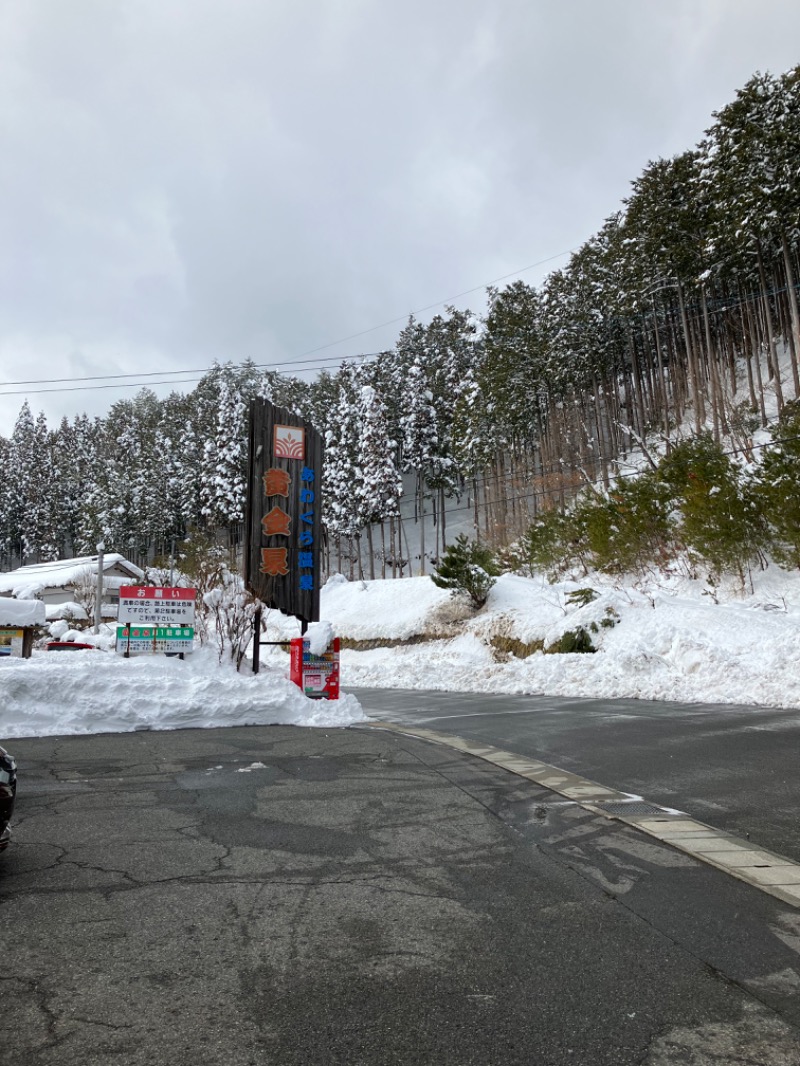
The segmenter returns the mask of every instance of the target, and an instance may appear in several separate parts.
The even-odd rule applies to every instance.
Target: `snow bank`
[[[436,587],[428,577],[351,582],[338,573],[328,580],[321,592],[321,615],[332,623],[337,635],[355,640],[402,640],[428,632],[436,611],[452,603],[449,592]],[[267,621],[270,628],[287,638],[299,635],[298,622],[272,611]]]
[[[366,718],[356,697],[346,694],[338,701],[309,701],[279,668],[263,667],[258,676],[218,662],[215,651],[206,647],[185,659],[144,656],[127,659],[101,650],[35,653],[31,660],[7,659],[0,660],[0,736],[7,739],[21,736],[81,734],[152,729],[277,724],[322,727],[345,726]]]
[[[342,685],[435,689],[597,697],[627,697],[662,700],[800,707],[800,576],[772,567],[757,576],[755,592],[743,597],[732,587],[711,590],[704,582],[673,574],[627,585],[599,575],[554,584],[511,574],[499,578],[485,608],[460,623],[458,637],[366,651],[342,651]],[[427,578],[347,583],[340,580],[322,590],[322,610],[340,636],[361,640],[423,634],[435,636],[442,605],[442,592]],[[588,629],[597,654],[533,654],[524,659],[497,653],[491,645],[492,637],[510,637],[529,645],[541,640],[546,647],[579,626]],[[592,588],[598,598],[583,606],[570,602],[570,594],[584,588]]]
[[[322,589],[321,612],[326,621],[314,627],[321,642],[334,631],[342,638],[391,644],[368,651],[342,651],[342,687],[366,686],[594,697],[629,697],[662,700],[800,707],[800,576],[772,567],[756,577],[755,592],[743,597],[732,587],[711,588],[677,573],[628,584],[598,575],[557,583],[511,575],[500,577],[483,609],[473,614],[426,578],[362,582],[335,578]],[[264,649],[259,676],[218,662],[214,649],[205,647],[183,661],[164,657],[123,658],[113,654],[113,627],[104,626],[97,638],[87,630],[79,636],[99,646],[95,652],[35,652],[31,660],[0,659],[0,737],[251,724],[289,724],[330,727],[366,720],[360,705],[351,693],[336,701],[310,701],[287,679],[289,660],[284,651]],[[498,637],[513,638],[532,649],[539,641],[548,648],[568,630],[586,628],[598,650],[596,654],[543,654],[540,650],[522,659],[502,650]],[[268,625],[285,636],[299,635],[298,622],[271,611]],[[575,592],[589,588],[597,595],[591,602],[576,602]]]

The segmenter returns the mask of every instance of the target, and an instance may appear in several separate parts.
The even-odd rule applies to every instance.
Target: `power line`
[[[440,300],[383,323],[306,351],[296,358],[291,357],[272,363],[249,363],[256,369],[270,369],[285,365],[291,368],[304,363],[321,361],[304,358],[314,355],[331,347],[348,342],[438,307],[450,304],[464,296],[481,290],[572,253],[575,249],[570,249],[546,258],[445,299]],[[118,380],[136,377],[137,381],[121,387],[134,387],[139,384],[172,384],[172,379],[155,382],[147,382],[140,379],[183,374],[199,374],[203,376],[213,370],[213,366],[204,368],[190,368],[183,370],[144,372],[133,374],[102,374],[79,377],[34,379],[5,382],[0,382],[0,389],[10,386],[37,384],[52,384],[81,381]],[[340,362],[352,358],[364,359],[379,356],[379,351],[352,356],[339,356],[323,357],[322,362]],[[30,393],[81,391],[75,387],[62,389],[23,390]],[[186,378],[174,381],[175,384],[185,384],[200,378]],[[0,392],[0,396],[23,394],[20,392]],[[103,388],[114,387],[109,385],[86,386],[86,388]],[[325,369],[321,365],[305,368],[310,370]],[[234,364],[241,367],[247,364]]]
[[[45,393],[61,392],[90,391],[113,388],[117,389],[189,384],[198,382],[214,370],[213,366],[205,370],[188,371],[153,372],[153,376],[158,373],[187,374],[192,376],[180,378],[170,378],[158,381],[142,380],[141,374],[99,375],[85,378],[39,379],[36,383],[48,384],[64,381],[95,381],[104,377],[114,379],[110,383],[90,385],[68,386],[40,389],[24,389],[0,392],[0,397],[19,395],[37,395]],[[287,376],[286,372],[280,372],[274,369],[284,364],[280,362],[272,364],[228,364],[236,368],[250,366],[255,369],[275,370],[281,376]],[[334,356],[329,361],[340,362],[350,360],[362,360],[376,357],[382,353],[366,353],[355,356],[349,356],[344,360]],[[315,362],[315,366],[304,366],[300,372],[330,369],[326,365]],[[135,377],[136,381],[119,381],[115,379]],[[0,382],[0,391],[4,386]],[[22,384],[21,382],[5,384]],[[217,364],[224,367],[226,364]]]
[[[63,393],[79,391],[90,391],[114,388],[119,389],[190,384],[198,382],[214,370],[214,366],[200,373],[187,371],[161,372],[179,374],[193,374],[180,379],[173,378],[157,381],[141,380],[138,375],[107,375],[112,378],[136,377],[138,380],[121,382],[115,380],[106,384],[86,385],[40,389],[23,389],[4,392],[0,391],[0,397],[20,395],[38,395],[48,393]],[[230,365],[235,369],[241,369],[247,366],[257,369],[273,370],[281,377],[288,377],[288,373],[274,370],[283,363],[267,364],[218,364],[223,368]],[[370,352],[344,358],[332,357],[335,362],[345,362],[375,358],[383,353]],[[330,369],[325,364],[314,364],[316,365],[303,367],[300,372]],[[98,375],[94,378],[80,379],[50,379],[54,381],[87,380],[96,380],[103,375]],[[49,383],[47,379],[41,379],[41,383]]]
[[[555,491],[550,488],[542,488],[523,493],[501,495],[477,504],[478,508],[487,509],[499,503],[508,503],[541,497],[552,497]],[[583,466],[560,464],[549,468],[544,468],[533,476],[538,477],[561,473],[584,474]],[[780,444],[800,440],[800,435],[791,435],[752,445],[749,450],[754,451]],[[616,482],[630,480],[651,472],[643,468],[626,474],[618,473],[612,478]],[[445,510],[445,517],[466,511],[474,513],[475,503]],[[578,488],[581,490],[588,489],[605,488],[606,484],[604,478],[593,481],[587,481]],[[740,454],[743,448],[721,450],[723,455],[732,456]],[[774,425],[779,422],[779,418],[768,421],[768,425]],[[410,496],[403,498],[408,500],[410,505],[417,501]],[[491,474],[482,480],[491,480]],[[426,517],[430,516],[433,512],[427,512]]]
[[[64,392],[105,390],[111,388],[130,388],[166,385],[180,385],[196,383],[217,366],[231,365],[218,363],[206,368],[191,368],[186,370],[139,372],[132,374],[103,374],[80,377],[33,379],[0,383],[0,396],[31,395]],[[301,373],[330,369],[328,363],[340,364],[352,360],[365,360],[379,357],[382,352],[369,352],[356,355],[323,357],[319,360],[304,358],[278,360],[272,363],[237,363],[232,365],[238,368],[249,366],[254,369],[273,370],[283,376],[288,376],[295,367],[302,366]],[[724,298],[718,301],[708,301],[708,314],[716,315],[743,305],[782,294],[788,290],[786,286],[761,293],[747,293],[736,299]],[[448,303],[460,297],[497,283],[570,253],[572,249],[547,258],[457,295],[411,312],[412,316]],[[64,382],[97,381],[101,380],[113,383],[69,387],[2,391],[9,386],[37,384],[57,385]],[[638,311],[628,318],[639,319],[643,322],[650,317],[658,318],[659,314],[666,319],[677,319],[678,315],[674,308],[661,308],[660,312],[655,309]],[[405,320],[405,315],[391,321],[309,351],[306,356],[389,325]],[[702,321],[702,312],[687,314],[687,322],[692,323]],[[287,366],[287,371],[277,371],[280,366]],[[143,380],[159,377],[163,380]],[[615,315],[611,321],[620,321]],[[136,378],[133,382],[124,379]],[[191,375],[179,377],[173,375]]]
[[[232,365],[237,368],[271,369],[281,366],[290,360],[281,360],[274,363],[258,363],[248,362],[229,364],[215,364],[206,368],[189,368],[182,370],[142,372],[123,374],[101,374],[79,377],[34,379],[9,382],[0,382],[0,387],[34,384],[54,384],[64,382],[110,380],[138,378],[132,385],[149,383],[140,379],[168,375],[197,374],[204,375],[211,372],[217,367]],[[377,351],[346,358],[367,358],[379,356]],[[300,360],[292,361],[292,366],[310,362],[317,364],[318,360]],[[336,362],[343,357],[323,357],[322,362]],[[172,379],[162,380],[151,384],[171,384]],[[175,381],[178,385],[197,378],[186,378],[185,381]],[[324,369],[320,366],[316,365],[306,369]],[[13,395],[14,393],[0,393],[0,395]]]
[[[0,396],[33,395],[99,390],[193,384],[215,369],[213,365],[207,368],[193,368],[189,370],[138,372],[134,374],[100,375],[69,378],[31,379],[27,381],[0,382]],[[365,360],[379,357],[382,352],[370,352],[356,355],[323,357],[319,360],[314,359],[280,360],[273,363],[254,363],[214,364],[218,366],[232,365],[237,368],[249,366],[254,369],[273,370],[283,376],[288,376],[295,367],[302,366],[301,373],[329,369],[328,363],[340,364],[348,361]],[[714,308],[709,304],[709,313],[715,315],[762,299],[762,294],[752,293],[739,298],[721,301],[721,306]],[[63,382],[104,380],[112,383],[35,389],[16,389],[9,391],[1,391],[10,385],[41,384],[56,385]],[[665,318],[678,319],[676,309],[662,309],[660,313]],[[655,316],[653,311],[641,311],[631,317],[643,320]],[[702,321],[702,313],[687,315],[687,321],[691,324]],[[767,298],[787,291],[785,287],[765,292]],[[417,314],[450,301],[441,301],[411,314]],[[511,277],[540,264],[533,265],[504,277]],[[287,371],[278,371],[277,367],[288,366]],[[163,378],[158,381],[144,379],[156,377]],[[191,375],[180,377],[167,377],[167,375]],[[488,285],[505,279],[500,277]],[[334,342],[315,351],[341,342]],[[393,322],[405,321],[404,317]],[[123,380],[129,378],[137,379],[133,381]]]
[[[310,355],[341,343],[345,343],[366,335],[379,329],[405,321],[409,318],[441,306],[448,305],[464,296],[480,291],[498,283],[560,258],[577,250],[573,248],[547,257],[527,266],[479,285],[448,298],[433,303],[363,331],[318,347],[302,354]]]

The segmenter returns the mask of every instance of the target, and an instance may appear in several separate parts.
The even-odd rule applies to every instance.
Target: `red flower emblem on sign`
[[[302,427],[286,426],[276,424],[274,428],[274,444],[273,453],[276,458],[283,458],[305,460],[305,432]]]

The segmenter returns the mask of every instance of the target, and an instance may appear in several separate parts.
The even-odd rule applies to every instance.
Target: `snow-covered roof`
[[[86,620],[88,616],[85,608],[74,602],[66,602],[57,604],[46,604],[46,617],[48,622],[68,618],[72,620]],[[3,603],[2,598],[0,598],[0,603]]]
[[[44,624],[46,619],[46,606],[41,600],[19,600],[0,597],[0,626],[30,626]]]
[[[98,556],[96,555],[22,566],[12,571],[0,574],[0,595],[10,595],[23,599],[30,599],[46,588],[62,588],[70,586],[85,579],[86,575],[97,570]],[[103,574],[116,570],[127,580],[140,581],[144,579],[143,571],[119,554],[109,553],[103,557]]]

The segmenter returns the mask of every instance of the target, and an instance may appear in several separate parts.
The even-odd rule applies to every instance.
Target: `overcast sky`
[[[647,160],[691,148],[719,109],[757,68],[778,73],[800,62],[800,4],[791,0],[245,0],[0,0],[0,381],[206,368],[214,359],[312,366],[392,345],[402,322],[343,340],[478,286],[455,304],[484,310],[483,284],[579,246],[612,213]],[[24,396],[54,424],[63,414],[100,413],[135,389],[38,393],[39,385],[0,387],[0,433],[10,433]],[[533,284],[564,258],[519,274]]]

